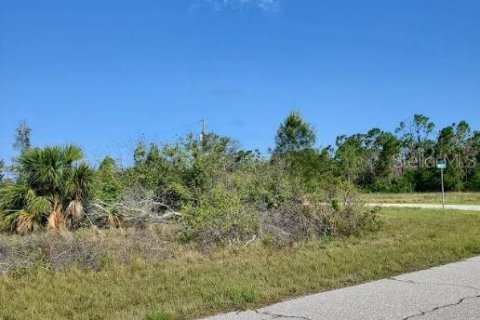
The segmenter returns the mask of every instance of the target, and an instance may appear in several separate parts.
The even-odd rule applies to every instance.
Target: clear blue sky
[[[292,107],[299,109],[316,128],[321,147],[332,143],[337,135],[360,132],[375,127],[394,129],[399,122],[417,113],[427,113],[440,127],[465,118],[476,130],[480,128],[480,1],[476,0],[211,0],[109,0],[81,1],[49,0],[0,0],[0,158],[11,158],[14,127],[24,119],[33,127],[33,142],[38,145],[73,142],[83,146],[91,160],[97,160],[106,153],[124,153],[143,133],[148,140],[166,141],[189,130],[199,130],[199,119],[207,118],[209,128],[240,140],[244,147],[265,150],[272,145],[276,128]]]

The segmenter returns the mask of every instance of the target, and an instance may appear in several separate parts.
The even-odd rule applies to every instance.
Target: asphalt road
[[[440,204],[408,204],[404,203],[400,204],[374,203],[368,203],[367,206],[374,207],[380,207],[403,208],[408,208],[431,209],[442,209],[442,205]],[[480,211],[480,205],[451,205],[447,204],[446,206],[445,204],[445,209],[452,210],[475,211]]]
[[[256,320],[287,319],[318,320],[354,320],[369,319],[407,320],[411,319],[426,320],[480,320],[480,256],[471,259],[425,270],[360,285],[299,298],[260,309],[220,315],[205,319],[212,320]]]

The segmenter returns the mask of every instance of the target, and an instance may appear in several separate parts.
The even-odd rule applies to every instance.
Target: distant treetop
[[[293,109],[278,129],[275,141],[276,145],[274,152],[279,153],[294,152],[312,148],[316,141],[316,134],[314,129],[309,123],[304,120],[299,112]]]

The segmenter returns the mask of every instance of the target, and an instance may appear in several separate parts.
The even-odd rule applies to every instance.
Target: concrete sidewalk
[[[324,320],[350,320],[373,319],[406,320],[410,319],[433,320],[480,320],[480,256],[471,259],[404,275],[346,288],[317,294],[280,303],[261,309],[215,316],[207,320],[259,320],[282,319]]]
[[[380,207],[403,208],[409,208],[430,209],[442,209],[442,204],[417,204],[397,203],[393,204],[387,203],[368,203],[365,205],[372,207]],[[446,210],[452,210],[473,211],[480,211],[480,205],[464,205],[446,204],[445,207]]]

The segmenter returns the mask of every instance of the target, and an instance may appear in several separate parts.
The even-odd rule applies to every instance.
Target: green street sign
[[[446,160],[437,160],[437,168],[440,169],[445,169],[447,168],[447,164]]]

